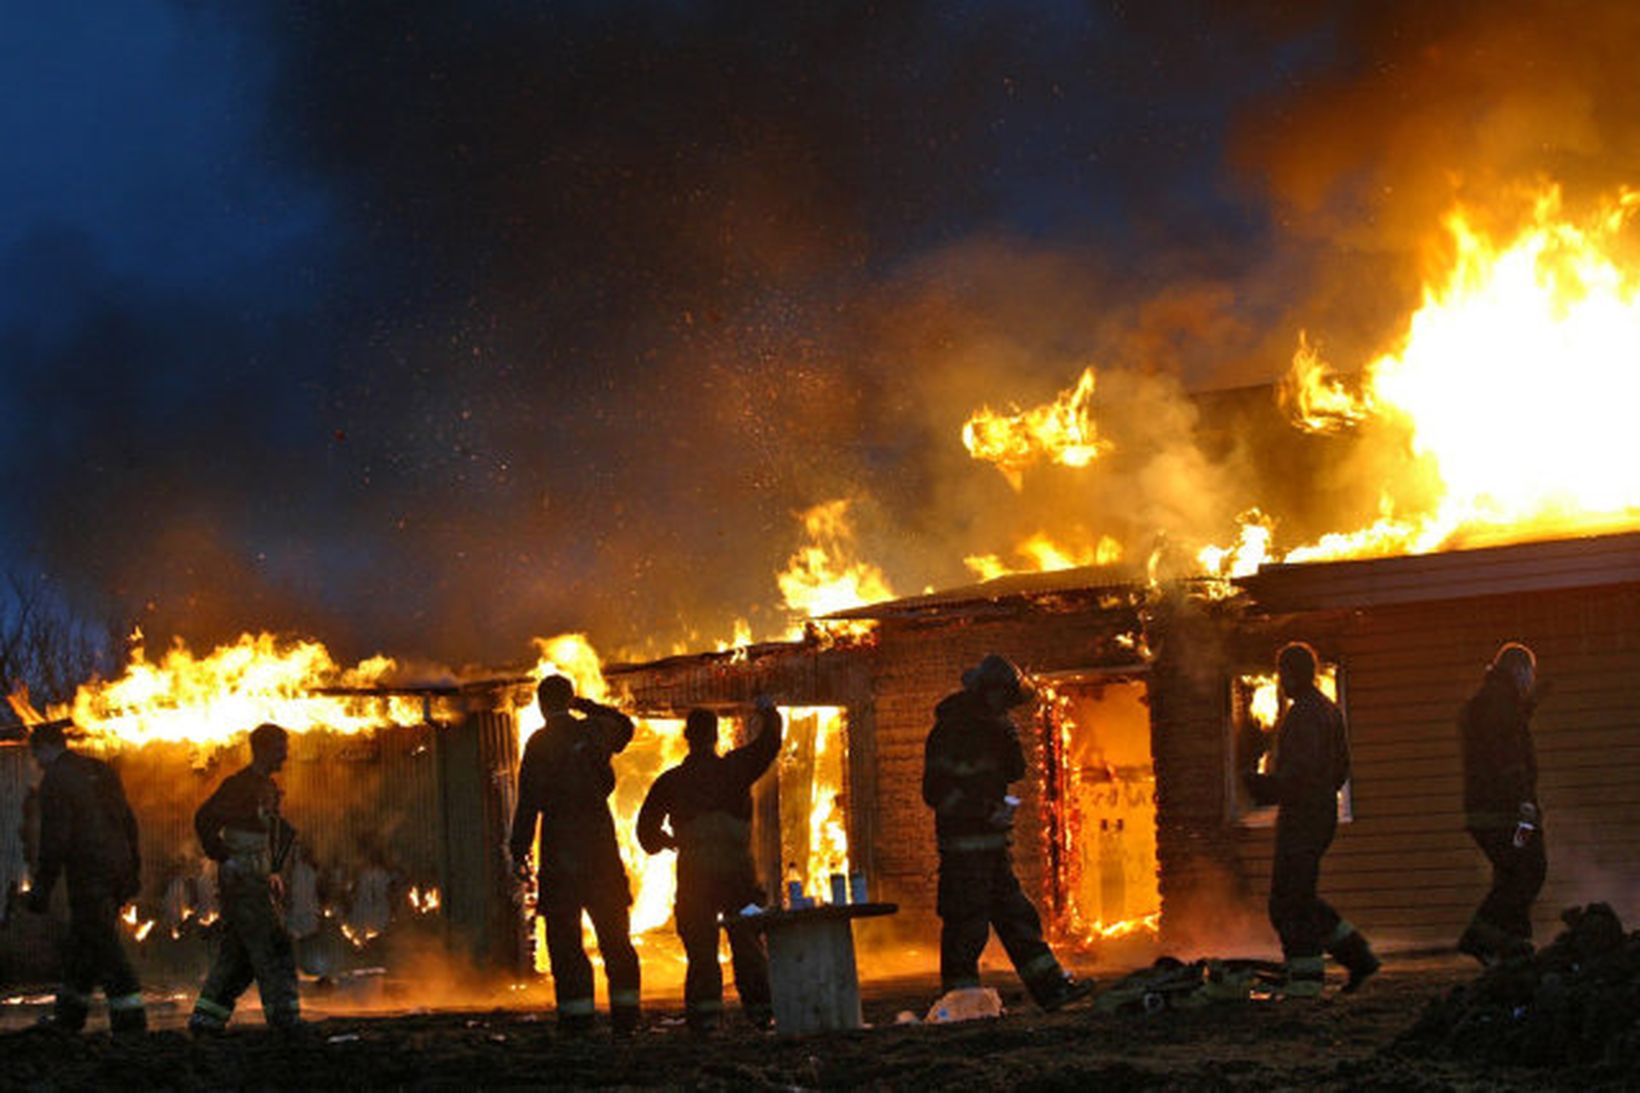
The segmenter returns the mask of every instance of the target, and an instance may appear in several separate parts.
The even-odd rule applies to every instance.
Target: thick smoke
[[[776,630],[774,575],[801,538],[794,514],[830,497],[854,497],[863,551],[904,591],[965,580],[964,554],[1005,551],[1026,534],[1207,537],[1265,492],[1251,476],[1274,470],[1276,496],[1295,493],[1291,468],[1258,453],[1261,430],[1204,439],[1186,390],[1270,380],[1308,326],[1342,359],[1379,348],[1413,301],[1431,227],[1450,199],[1543,172],[1595,189],[1623,177],[1631,158],[1634,17],[1618,4],[1572,19],[1559,7],[1347,5],[1329,14],[1271,4],[1210,16],[1196,5],[1048,10],[938,5],[530,5],[280,4],[213,28],[260,76],[237,85],[231,110],[273,187],[246,207],[310,211],[236,293],[114,264],[92,238],[39,230],[0,259],[40,300],[0,329],[13,380],[6,446],[9,547],[157,634],[209,641],[263,625],[314,632],[349,656],[378,650],[493,662],[520,659],[530,634],[587,628],[604,647],[649,648],[727,635],[733,615]],[[1102,423],[1123,453],[1102,469],[1031,476],[1021,494],[960,449],[959,425],[975,406],[1050,399],[1090,363],[1101,368]]]

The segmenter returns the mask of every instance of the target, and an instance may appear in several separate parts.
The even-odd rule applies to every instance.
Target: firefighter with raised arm
[[[117,773],[105,762],[68,751],[61,721],[37,725],[29,737],[30,750],[43,775],[39,788],[40,844],[37,867],[27,899],[28,910],[45,914],[58,877],[66,873],[70,922],[61,983],[48,1025],[68,1032],[80,1032],[87,1018],[93,988],[101,986],[108,1001],[111,1030],[118,1035],[141,1034],[146,1028],[146,1014],[138,980],[122,947],[117,924],[121,906],[139,891],[140,861],[137,825]]]
[[[290,749],[286,729],[266,722],[250,732],[251,763],[223,781],[195,813],[195,829],[205,854],[216,863],[221,914],[221,932],[215,956],[187,1026],[196,1036],[223,1032],[243,991],[255,981],[267,1025],[290,1032],[301,1027],[297,974],[293,943],[278,905],[284,890],[279,872],[294,843],[295,831],[281,815],[281,791],[272,777],[283,768]]]
[[[1466,828],[1494,870],[1490,889],[1459,941],[1459,950],[1487,964],[1507,957],[1531,954],[1531,907],[1546,879],[1547,861],[1537,789],[1537,763],[1529,723],[1543,689],[1537,683],[1535,654],[1525,645],[1511,642],[1498,649],[1478,691],[1464,706],[1460,719]]]
[[[1354,991],[1380,967],[1367,939],[1317,894],[1320,864],[1337,831],[1338,793],[1350,774],[1350,756],[1342,713],[1316,686],[1317,658],[1310,646],[1297,641],[1280,649],[1277,666],[1280,692],[1290,701],[1277,726],[1273,767],[1267,774],[1256,770],[1257,753],[1243,757],[1250,765],[1243,776],[1249,792],[1260,805],[1277,805],[1274,857],[1268,906],[1270,919],[1280,938],[1286,965],[1285,995],[1293,998],[1318,997],[1324,988],[1325,951],[1345,966],[1350,975],[1344,991]]]
[[[1092,992],[1092,982],[1075,980],[1064,971],[1043,938],[1040,918],[1015,877],[1011,859],[1011,834],[1018,800],[1009,795],[1008,786],[1025,775],[1025,763],[1017,729],[1007,711],[1034,700],[1034,692],[1015,665],[993,652],[962,674],[963,689],[948,696],[935,707],[936,722],[926,741],[922,790],[925,803],[934,810],[939,856],[937,911],[941,918],[941,978],[944,991],[980,986],[978,961],[993,927],[1034,1001],[1045,1010],[1053,1011]]]
[[[640,1019],[640,965],[629,935],[630,890],[607,801],[616,784],[611,758],[626,748],[635,731],[631,719],[612,707],[575,696],[572,681],[561,675],[551,675],[541,681],[536,694],[546,724],[527,741],[520,767],[517,801],[509,848],[519,878],[530,879],[530,854],[539,834],[538,907],[544,920],[561,1033],[576,1035],[591,1031],[595,1018],[593,969],[582,944],[582,912],[592,920],[608,978],[612,1028],[617,1035],[630,1035]]]
[[[757,699],[758,733],[748,744],[718,756],[718,716],[708,709],[694,709],[687,715],[684,732],[689,751],[684,761],[655,780],[640,809],[636,828],[641,845],[652,855],[669,848],[678,850],[675,924],[689,960],[685,987],[686,1019],[691,1030],[704,1034],[717,1026],[722,1009],[723,979],[718,959],[718,922],[721,914],[731,948],[736,991],[749,1021],[758,1028],[768,1027],[772,1014],[768,964],[761,934],[739,915],[740,909],[763,900],[750,848],[751,787],[773,762],[781,746],[782,718],[768,697]]]

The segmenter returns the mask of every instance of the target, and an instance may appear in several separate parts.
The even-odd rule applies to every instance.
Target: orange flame
[[[365,732],[387,724],[421,724],[424,716],[421,703],[413,698],[339,697],[314,693],[328,687],[356,688],[380,685],[397,667],[391,658],[374,657],[348,669],[337,665],[321,642],[247,634],[198,658],[179,639],[158,662],[149,661],[138,630],[124,674],[113,681],[93,681],[79,687],[71,703],[49,708],[51,717],[69,717],[102,748],[135,747],[154,741],[187,742],[202,746],[226,743],[262,722],[273,721],[296,733],[322,728],[339,733]],[[9,698],[25,722],[37,723],[40,715],[28,705],[26,691]]]
[[[794,639],[803,636],[805,621],[895,597],[883,572],[876,566],[858,558],[854,531],[848,516],[849,502],[844,498],[817,505],[800,515],[809,541],[791,556],[786,569],[776,577],[786,606],[799,620],[787,637]]]
[[[1106,566],[1120,561],[1123,553],[1121,544],[1110,535],[1101,535],[1094,546],[1066,545],[1055,542],[1046,532],[1038,532],[1019,544],[1014,554],[1026,563],[1018,566],[1009,565],[997,554],[975,555],[964,558],[965,565],[983,581],[1021,572],[1052,572],[1093,565]]]
[[[1112,448],[1110,442],[1099,437],[1090,407],[1096,385],[1094,368],[1087,368],[1073,388],[1061,392],[1053,402],[1025,410],[1014,407],[1010,413],[998,413],[986,405],[971,415],[962,430],[963,442],[973,458],[995,464],[1017,491],[1021,488],[1024,470],[1042,460],[1070,467],[1084,467]]]
[[[127,904],[120,916],[121,920],[125,923],[134,940],[140,943],[145,940],[152,930],[155,924],[153,919],[140,919],[138,909],[135,904]]]

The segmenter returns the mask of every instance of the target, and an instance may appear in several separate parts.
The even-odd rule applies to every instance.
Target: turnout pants
[[[567,1028],[590,1028],[594,1013],[594,974],[583,944],[582,915],[590,916],[605,966],[612,1016],[618,1029],[625,1031],[636,1025],[640,1002],[640,965],[629,935],[629,896],[622,875],[622,884],[598,884],[578,878],[555,877],[543,880],[539,909],[544,922],[560,1026]]]
[[[685,987],[686,1016],[692,1028],[707,1028],[715,1024],[723,1006],[723,979],[718,957],[719,914],[723,916],[731,953],[735,988],[748,1018],[755,1024],[766,1024],[772,1015],[771,992],[767,957],[762,936],[739,915],[738,911],[749,903],[761,903],[764,894],[756,882],[749,857],[742,868],[714,868],[680,857],[678,865],[678,893],[675,909],[676,926],[688,959]]]
[[[1280,938],[1287,969],[1287,994],[1298,996],[1320,994],[1324,983],[1326,952],[1351,970],[1351,990],[1379,967],[1365,938],[1318,894],[1320,863],[1336,832],[1336,818],[1328,801],[1329,812],[1313,817],[1279,817],[1268,905],[1269,918]]]
[[[1013,870],[1010,852],[1006,844],[969,848],[959,843],[941,845],[937,911],[942,920],[941,945],[941,986],[946,991],[980,986],[978,960],[994,928],[1022,981],[1039,1004],[1052,999],[1065,983],[1066,975],[1043,938],[1039,914],[1023,892]]]
[[[93,990],[100,985],[108,1000],[111,1028],[117,1032],[145,1030],[146,1014],[138,980],[120,941],[118,922],[120,903],[112,891],[94,888],[86,891],[69,891],[70,924],[63,959],[63,983],[55,999],[54,1020],[58,1027],[72,1031],[82,1030],[87,1018]]]
[[[239,997],[253,982],[257,985],[266,1024],[276,1027],[291,1027],[299,1022],[300,1011],[293,943],[276,906],[266,874],[256,871],[219,869],[222,927],[218,948],[195,1007],[193,1025],[220,1029],[229,1021]]]
[[[1543,833],[1541,829],[1521,848],[1513,846],[1513,828],[1497,829],[1470,829],[1469,833],[1491,864],[1493,872],[1491,887],[1474,916],[1475,923],[1499,930],[1513,939],[1529,942],[1533,933],[1530,915],[1531,907],[1546,880],[1547,862]]]

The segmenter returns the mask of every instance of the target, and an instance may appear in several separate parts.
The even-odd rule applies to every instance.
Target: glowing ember
[[[963,443],[974,458],[995,464],[1017,491],[1021,487],[1023,470],[1038,462],[1045,461],[1071,467],[1084,467],[1112,447],[1109,442],[1100,438],[1091,414],[1091,403],[1095,388],[1095,373],[1091,367],[1085,370],[1075,387],[1062,393],[1050,404],[1004,414],[985,407],[972,414],[962,429]]]
[[[136,904],[128,904],[123,910],[120,917],[136,942],[143,942],[151,932],[155,924],[153,919],[141,919]]]
[[[380,934],[377,930],[370,928],[364,928],[356,929],[344,920],[340,926],[341,933],[355,948],[362,949]]]
[[[419,915],[425,915],[438,910],[441,904],[440,893],[438,887],[429,887],[424,891],[416,886],[412,886],[407,893],[407,901],[414,912]]]

